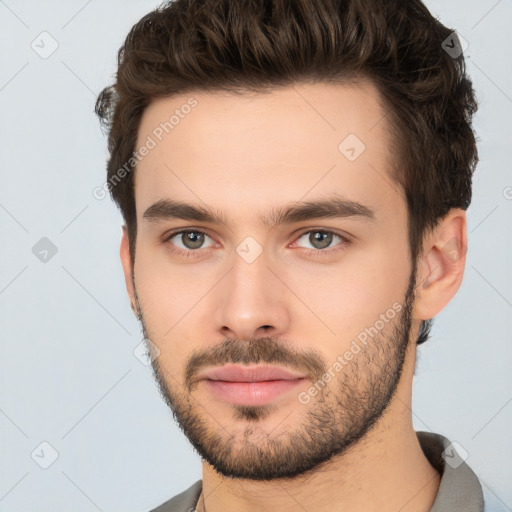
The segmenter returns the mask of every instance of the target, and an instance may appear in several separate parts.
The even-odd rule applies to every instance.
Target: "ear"
[[[457,292],[462,282],[465,266],[467,246],[467,228],[466,211],[457,208],[450,211],[437,227],[425,236],[423,250],[418,262],[416,297],[414,311],[416,320],[426,320],[434,317],[447,305]]]
[[[134,284],[133,267],[129,247],[129,242],[128,233],[126,225],[122,225],[123,233],[120,246],[120,256],[122,264],[127,292],[129,297],[132,310],[139,319],[139,312],[136,305]]]

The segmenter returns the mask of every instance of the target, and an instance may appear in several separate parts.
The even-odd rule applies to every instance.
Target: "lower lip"
[[[296,388],[306,380],[302,378],[300,379],[251,382],[231,382],[225,381],[203,380],[210,391],[222,399],[234,404],[241,405],[263,405],[268,403],[275,399],[279,396]]]

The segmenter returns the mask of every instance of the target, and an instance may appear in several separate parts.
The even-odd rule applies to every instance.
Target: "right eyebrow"
[[[227,225],[221,215],[205,207],[200,207],[185,203],[168,199],[161,199],[156,202],[146,209],[142,217],[151,222],[157,222],[162,220],[175,219],[187,220],[200,222]]]

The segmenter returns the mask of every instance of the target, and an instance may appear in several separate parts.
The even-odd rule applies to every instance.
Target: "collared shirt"
[[[448,439],[438,434],[427,432],[416,432],[421,447],[426,457],[430,463],[441,475],[440,485],[435,499],[429,512],[497,512],[504,509],[498,508],[496,504],[491,505],[486,501],[484,510],[484,497],[481,485],[478,478],[468,465],[464,462],[463,458]],[[186,490],[150,512],[191,512],[195,510],[202,488],[202,480],[199,480]]]

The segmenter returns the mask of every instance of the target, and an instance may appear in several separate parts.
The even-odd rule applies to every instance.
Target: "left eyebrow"
[[[269,214],[261,217],[261,222],[269,228],[282,224],[290,224],[313,219],[330,218],[356,218],[364,220],[375,220],[375,211],[360,203],[338,197],[334,197],[329,199],[296,203],[271,210]],[[228,225],[221,214],[205,206],[198,206],[169,199],[161,199],[146,209],[143,215],[144,219],[151,222],[157,222],[161,220],[177,219],[217,224]]]
[[[375,212],[369,207],[357,202],[337,197],[324,200],[303,202],[281,208],[275,209],[267,216],[261,219],[264,224],[270,228],[272,228],[280,224],[290,224],[313,219],[330,218],[346,218],[350,217],[365,220],[375,220]]]

